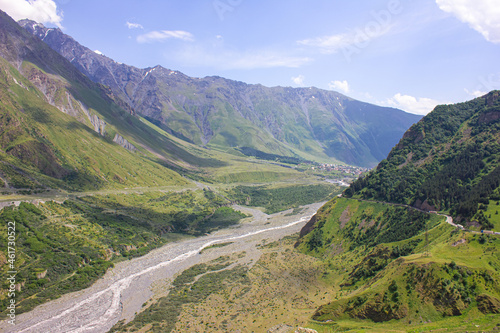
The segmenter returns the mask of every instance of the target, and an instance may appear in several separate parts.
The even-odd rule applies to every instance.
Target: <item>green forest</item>
[[[372,199],[387,202],[402,203],[429,210],[447,211],[459,220],[479,222],[484,229],[491,229],[494,225],[484,213],[492,200],[497,202],[500,198],[500,144],[497,139],[500,126],[498,118],[490,116],[500,112],[500,105],[498,100],[477,99],[470,102],[448,106],[440,106],[408,131],[398,145],[392,150],[387,159],[381,162],[377,168],[366,176],[357,180],[344,193],[345,197]]]
[[[340,187],[332,184],[318,184],[314,185],[301,185],[281,187],[272,188],[264,185],[258,186],[251,186],[239,185],[228,191],[228,195],[238,204],[265,208],[266,213],[271,214],[291,208],[295,208],[300,206],[317,202],[325,201],[340,193]]]

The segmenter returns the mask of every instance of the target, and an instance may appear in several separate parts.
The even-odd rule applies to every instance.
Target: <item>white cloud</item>
[[[486,95],[488,92],[477,90],[469,91],[468,89],[464,89],[466,93],[476,98],[479,97]]]
[[[299,75],[296,77],[292,77],[291,79],[294,84],[300,86],[304,86],[304,84],[305,76],[303,75]]]
[[[393,25],[389,19],[387,22],[380,22],[373,20],[367,23],[363,28],[359,27],[348,32],[301,40],[297,41],[297,44],[318,49],[321,52],[325,54],[333,54],[342,51],[346,57],[350,56],[354,53],[359,53],[364,48],[368,46],[372,40],[376,39],[388,33],[393,28],[394,24]]]
[[[444,11],[452,14],[461,21],[468,24],[472,28],[482,34],[487,41],[495,43],[500,43],[500,6],[498,0],[435,0],[440,9]]]
[[[348,82],[345,80],[343,81],[331,81],[328,85],[329,89],[340,91],[346,94],[349,93],[350,89]]]
[[[144,29],[144,28],[141,24],[137,23],[132,23],[127,21],[126,24],[129,29]]]
[[[171,31],[164,30],[160,31],[154,31],[141,35],[137,36],[137,42],[142,43],[160,42],[164,41],[168,39],[178,39],[186,41],[193,41],[194,37],[191,33],[184,31]]]
[[[0,0],[0,8],[13,18],[15,20],[30,19],[40,23],[52,23],[61,28],[61,24],[63,17],[62,12],[57,10],[57,4],[52,0],[32,0],[28,1],[24,0]]]
[[[408,95],[404,95],[397,93],[391,98],[387,99],[387,101],[379,104],[393,107],[398,108],[413,114],[425,115],[434,109],[436,105],[443,104],[447,104],[428,98],[418,98]]]
[[[225,66],[226,68],[239,69],[269,68],[276,67],[284,67],[297,68],[309,61],[309,58],[299,57],[293,57],[280,54],[269,53],[249,52],[248,53],[238,54],[228,54],[228,62]]]
[[[102,52],[98,50],[94,50],[95,53],[99,55],[103,55],[103,53]]]
[[[285,54],[281,51],[269,50],[250,50],[242,51],[228,50],[221,44],[215,44],[208,47],[204,45],[191,44],[185,46],[181,51],[176,54],[176,58],[186,66],[206,66],[225,70],[240,69],[274,68],[279,67],[297,68],[313,60],[307,57],[298,57]]]

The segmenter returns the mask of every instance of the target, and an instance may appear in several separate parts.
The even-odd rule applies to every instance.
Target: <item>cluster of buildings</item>
[[[318,164],[320,165],[312,166],[312,170],[337,171],[346,174],[352,174],[353,176],[357,177],[364,173],[369,171],[370,169],[362,167],[352,166],[347,165],[327,164]]]

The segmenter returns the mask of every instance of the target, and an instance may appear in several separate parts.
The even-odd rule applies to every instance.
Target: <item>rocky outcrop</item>
[[[137,149],[137,148],[120,135],[117,133],[113,139],[113,143],[114,142],[118,144],[124,148],[130,151],[136,151]]]
[[[316,222],[317,222],[317,216],[316,214],[311,217],[311,218],[301,230],[297,241],[294,245],[295,249],[296,248],[301,244],[303,237],[310,233],[313,229],[314,230]]]
[[[87,108],[84,108],[83,110],[87,116],[93,127],[94,131],[98,133],[102,136],[105,136],[106,131],[105,133],[106,122],[98,117],[96,114],[92,114]]]
[[[45,277],[47,273],[47,269],[41,272],[37,272],[36,275],[37,279],[41,279],[45,278]]]
[[[500,119],[500,110],[496,110],[492,111],[489,111],[484,113],[480,115],[478,120],[478,124],[487,124],[496,121]]]
[[[383,322],[395,319],[401,319],[407,316],[408,310],[406,306],[396,306],[394,307],[379,300],[375,302],[371,302],[367,304],[358,311],[352,311],[351,316],[355,318],[364,319],[369,319],[375,322]]]

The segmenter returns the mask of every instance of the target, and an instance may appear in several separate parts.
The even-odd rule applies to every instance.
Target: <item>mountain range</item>
[[[309,88],[263,87],[217,77],[195,78],[159,66],[141,69],[116,62],[81,45],[58,29],[50,29],[27,19],[17,23],[0,10],[0,174],[3,195],[44,192],[53,189],[85,193],[68,195],[64,203],[49,201],[38,206],[26,203],[0,210],[0,244],[7,244],[7,220],[17,222],[18,297],[20,313],[65,293],[85,288],[102,276],[114,261],[141,255],[170,241],[173,232],[195,236],[237,223],[244,216],[228,207],[234,200],[278,210],[295,207],[306,199],[336,195],[328,185],[311,185],[307,174],[270,160],[287,157],[293,161],[325,161],[377,167],[319,209],[297,237],[258,246],[269,253],[267,258],[237,272],[242,292],[233,293],[234,284],[221,285],[220,290],[210,290],[210,294],[234,295],[247,306],[257,303],[248,289],[260,289],[270,281],[281,282],[288,293],[302,295],[282,298],[295,312],[312,316],[311,325],[321,331],[417,331],[446,330],[461,331],[498,330],[500,307],[500,240],[494,232],[500,230],[500,91],[494,91],[466,103],[439,106],[423,118],[397,110],[364,103],[331,91]],[[270,317],[286,319],[284,308],[272,306],[264,310]],[[183,297],[204,289],[196,287],[195,276],[182,290]],[[216,306],[227,305],[228,312],[242,310],[222,296]],[[162,305],[161,300],[144,303],[145,313],[151,312]],[[0,252],[4,281],[7,275],[7,253],[3,248]],[[285,184],[272,188],[261,185],[283,179]],[[309,312],[314,299],[322,305]],[[266,162],[245,155],[265,156]],[[196,185],[185,177],[206,182]],[[131,324],[152,325],[139,319]],[[0,302],[4,307],[9,300],[2,296]],[[297,186],[297,180],[306,182],[307,186]],[[254,319],[263,320],[259,311]]]
[[[157,125],[169,133],[194,144],[222,150],[234,149],[244,151],[246,147],[261,152],[325,162],[335,161],[360,166],[371,167],[384,158],[403,133],[422,117],[391,108],[381,107],[355,100],[339,93],[315,88],[265,87],[261,85],[252,85],[215,76],[202,78],[193,78],[176,71],[159,66],[141,69],[117,62],[80,44],[57,28],[48,28],[31,20],[23,20],[18,23],[63,56],[80,71],[93,81],[105,85],[134,112]]]

